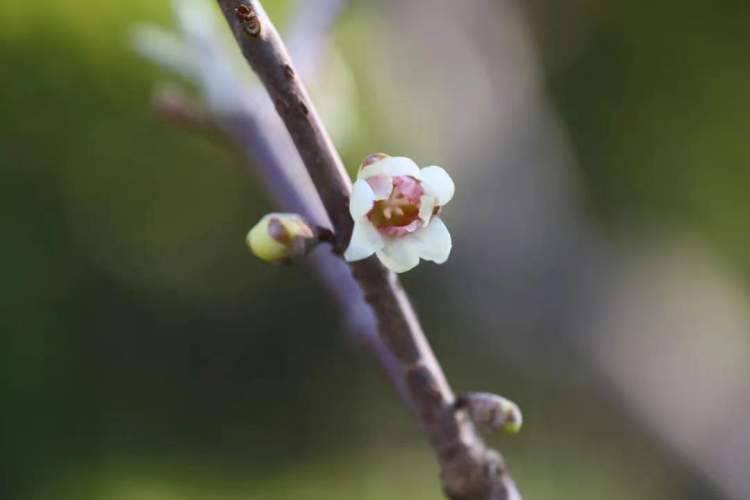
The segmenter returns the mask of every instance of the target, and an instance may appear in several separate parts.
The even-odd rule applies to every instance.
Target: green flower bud
[[[262,259],[269,262],[283,262],[300,253],[304,253],[308,243],[312,242],[317,240],[314,232],[299,215],[288,213],[272,213],[264,216],[249,232],[246,238],[246,243],[253,254]]]
[[[511,434],[516,434],[520,432],[523,424],[523,417],[519,407],[513,402],[508,400],[504,400],[504,406],[501,411],[505,414],[504,423],[501,425],[503,430]]]
[[[485,427],[491,430],[503,430],[512,434],[517,434],[520,430],[522,426],[523,420],[522,414],[518,406],[513,402],[507,399],[497,395],[489,393],[469,393],[459,397],[455,404],[455,408],[465,410],[472,421],[478,425]]]

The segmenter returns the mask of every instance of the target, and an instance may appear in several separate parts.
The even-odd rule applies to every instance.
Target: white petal
[[[385,175],[390,177],[407,175],[420,179],[420,169],[414,161],[405,157],[388,157],[384,159],[366,166],[358,174],[358,179],[366,179],[373,176],[380,175]]]
[[[436,199],[432,196],[426,195],[420,196],[420,206],[418,215],[425,225],[429,224],[430,220],[432,217],[434,209],[436,205]]]
[[[383,238],[374,226],[365,218],[359,220],[355,220],[352,236],[349,245],[344,254],[344,258],[349,262],[361,260],[368,257],[383,247],[385,243]]]
[[[446,226],[439,217],[433,217],[432,221],[425,227],[414,233],[413,237],[419,244],[418,251],[421,258],[440,264],[444,263],[448,258],[450,254],[452,246],[452,242],[450,234]]]
[[[455,188],[454,182],[446,171],[440,167],[436,166],[429,166],[421,169],[421,176],[422,184],[426,192],[436,198],[440,206],[446,205],[452,198],[454,194]]]
[[[352,218],[356,220],[363,217],[372,209],[375,199],[375,195],[368,182],[362,180],[358,180],[353,183],[350,204],[350,211]]]
[[[377,256],[384,265],[391,270],[397,273],[401,273],[409,270],[415,267],[419,262],[419,251],[420,243],[411,235],[394,238],[389,238],[383,248],[377,252]]]
[[[376,175],[368,178],[366,182],[370,185],[374,193],[376,200],[386,200],[391,194],[394,187],[391,177],[384,175]]]

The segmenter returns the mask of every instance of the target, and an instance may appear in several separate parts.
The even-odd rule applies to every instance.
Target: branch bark
[[[373,257],[351,265],[351,270],[377,319],[378,331],[387,349],[373,352],[396,362],[397,385],[403,385],[404,394],[426,432],[439,461],[445,494],[452,500],[516,500],[520,496],[499,453],[486,447],[465,412],[456,409],[454,395],[425,337],[415,313],[397,278]],[[317,113],[277,31],[258,1],[238,0],[217,0],[220,7],[245,57],[262,82],[285,125],[309,173],[333,226],[336,236],[336,249],[343,250],[350,237],[353,223],[348,210],[351,183],[341,160]]]

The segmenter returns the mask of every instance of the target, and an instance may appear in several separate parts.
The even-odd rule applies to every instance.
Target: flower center
[[[382,233],[389,236],[400,236],[417,230],[422,224],[419,218],[420,199],[423,194],[423,189],[418,180],[410,176],[398,176],[393,178],[393,189],[388,199],[376,201],[367,216],[376,228]]]

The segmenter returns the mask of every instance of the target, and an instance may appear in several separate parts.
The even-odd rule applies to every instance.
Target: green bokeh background
[[[415,426],[368,357],[345,337],[332,307],[304,270],[266,266],[248,256],[242,243],[245,231],[270,205],[232,148],[157,120],[149,109],[153,84],[166,76],[134,55],[128,45],[129,31],[138,20],[172,24],[169,3],[151,0],[107,3],[90,0],[51,0],[42,4],[10,0],[0,4],[0,182],[2,347],[0,351],[0,498],[53,500],[322,499],[440,498],[434,463]],[[750,272],[748,219],[750,70],[748,60],[750,9],[742,2],[666,1],[644,7],[624,2],[605,2],[577,11],[593,25],[583,47],[563,62],[556,61],[554,21],[539,22],[537,34],[549,62],[549,89],[571,135],[580,161],[590,213],[613,235],[635,228],[685,227],[706,237],[742,278]],[[592,389],[586,379],[554,380],[496,366],[486,354],[454,337],[431,313],[434,297],[423,272],[407,279],[436,348],[457,388],[464,388],[488,374],[510,383],[529,420],[528,430],[517,437],[491,438],[503,449],[527,498],[626,499],[711,499],[713,492]],[[348,24],[369,22],[367,10],[356,7],[346,12],[340,36],[354,44]],[[356,164],[369,137],[354,137],[354,146],[343,152],[348,164]],[[538,1],[531,20],[553,15],[559,6]],[[283,20],[288,6],[268,1],[271,14]],[[362,111],[363,130],[374,127]]]

